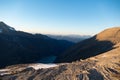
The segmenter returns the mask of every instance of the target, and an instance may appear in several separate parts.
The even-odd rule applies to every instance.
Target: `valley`
[[[36,59],[32,54],[30,58],[28,54],[28,60],[34,59],[34,57],[37,61],[33,63],[34,62],[26,63],[28,62],[16,63],[13,65],[8,65],[5,67],[0,69],[0,79],[3,80],[119,80],[120,78],[120,52],[119,54],[120,48],[120,28],[118,27],[113,27],[115,28],[110,28],[103,31],[90,38],[87,39],[79,42],[80,43],[75,44],[71,47],[63,51],[64,52],[56,56],[51,55],[42,57],[39,55],[40,56]],[[41,35],[43,39],[51,41],[51,39],[55,41],[58,41],[43,35]],[[24,37],[34,37],[32,34],[24,33],[27,35]],[[62,41],[60,45],[65,45],[67,44],[63,42],[62,44]],[[57,50],[56,46],[52,49]],[[27,56],[23,54],[22,54],[21,55],[25,57]],[[6,34],[8,35],[12,35],[14,34],[10,32],[12,34]],[[20,57],[22,56],[17,57],[17,58],[13,55],[16,59]],[[37,37],[40,37],[40,35],[36,35],[38,36]],[[37,38],[35,37],[35,39],[39,39],[40,38]],[[37,59],[41,57],[41,59]],[[40,44],[42,43],[37,42]],[[2,33],[0,34],[1,36],[2,34]],[[16,35],[16,34],[14,35],[15,37]],[[49,46],[48,43],[47,46]],[[24,35],[19,35],[22,36]],[[45,41],[44,44],[46,43]]]

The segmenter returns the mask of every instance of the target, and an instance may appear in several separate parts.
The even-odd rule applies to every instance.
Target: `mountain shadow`
[[[0,22],[0,68],[3,67],[10,65],[17,64],[29,63],[33,63],[38,61],[41,62],[40,60],[44,58],[44,57],[55,56],[57,57],[61,53],[62,53],[68,48],[74,44],[74,43],[69,41],[63,40],[59,40],[53,39],[45,35],[39,34],[32,34],[21,31],[17,31],[13,28],[7,25],[3,22]]]
[[[116,28],[112,28],[105,30],[102,32],[92,37],[81,42],[80,42],[66,51],[61,55],[57,58],[55,62],[59,63],[60,62],[70,62],[82,59],[85,59],[90,57],[95,56],[102,53],[106,52],[114,48],[113,47],[113,46],[118,43],[120,42],[120,28],[118,27]]]

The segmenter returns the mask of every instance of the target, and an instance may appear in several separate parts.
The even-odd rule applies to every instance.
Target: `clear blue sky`
[[[21,30],[29,32],[43,33],[60,34],[77,34],[86,35],[84,34],[92,35],[97,33],[107,28],[116,26],[120,26],[120,0],[0,0],[0,21],[3,21],[9,25],[10,25],[18,30]]]

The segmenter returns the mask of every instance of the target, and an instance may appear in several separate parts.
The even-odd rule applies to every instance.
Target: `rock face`
[[[107,29],[94,36],[93,37],[88,39],[81,42],[80,42],[71,48],[69,49],[61,55],[56,59],[56,62],[70,62],[75,61],[81,59],[85,59],[90,57],[95,56],[104,52],[106,52],[114,48],[112,47],[120,42],[120,27],[116,27],[114,28]]]
[[[69,47],[73,45],[74,43],[68,41],[62,40],[57,40],[50,38],[47,36],[40,34],[32,34],[20,31],[17,31],[13,28],[7,25],[3,22],[0,22],[0,68],[3,67],[10,65],[17,64],[28,63],[32,63],[38,61],[43,58],[45,57],[52,56],[57,56],[59,55]]]

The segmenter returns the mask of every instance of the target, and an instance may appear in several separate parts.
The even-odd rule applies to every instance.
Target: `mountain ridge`
[[[50,34],[47,34],[47,36],[48,36],[55,39],[60,40],[65,40],[70,41],[76,43],[77,43],[86,39],[92,36],[88,35],[56,35],[52,34],[54,35]]]
[[[28,63],[32,63],[38,61],[42,58],[52,56],[57,56],[59,55],[65,50],[69,47],[73,45],[75,43],[73,43],[69,41],[61,40],[57,40],[49,37],[45,35],[39,34],[33,34],[21,31],[18,31],[9,29],[10,27],[11,29],[11,27],[2,22],[0,24],[0,29],[1,27],[2,31],[0,34],[0,45],[1,43],[0,48],[0,68],[3,67],[10,65],[17,64]]]
[[[113,49],[113,46],[118,43],[120,42],[120,35],[119,37],[120,33],[119,34],[120,30],[120,27],[115,27],[117,28],[110,28],[103,31],[92,37],[88,39],[84,40],[83,41],[78,43],[66,51],[60,56],[57,58],[55,62],[70,62],[75,61],[81,59],[85,59],[90,57],[95,56],[102,53],[110,50]]]
[[[10,34],[10,32],[17,31],[12,27],[8,26],[8,25],[1,21],[0,24],[0,32],[3,33],[1,32],[8,33]]]

